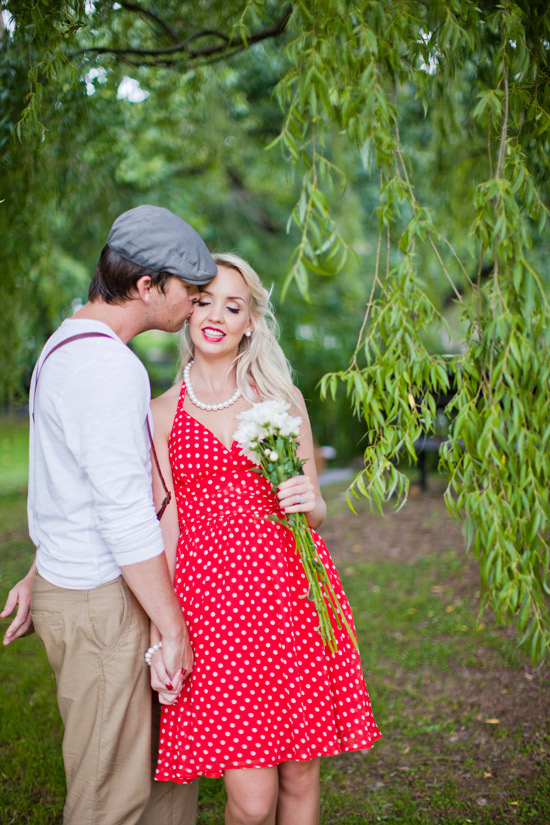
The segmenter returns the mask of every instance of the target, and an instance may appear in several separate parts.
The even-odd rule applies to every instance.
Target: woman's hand
[[[151,687],[158,692],[160,704],[172,705],[180,695],[185,679],[190,675],[193,665],[194,659],[192,649],[188,637],[185,644],[182,670],[173,678],[168,674],[162,653],[162,648],[157,651],[152,658],[151,671]]]
[[[307,475],[299,475],[282,482],[277,489],[277,495],[281,509],[286,513],[297,513],[299,512],[310,513],[316,508],[316,496],[314,486],[312,482]]]

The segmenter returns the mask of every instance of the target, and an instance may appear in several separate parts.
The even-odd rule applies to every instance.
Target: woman
[[[289,530],[268,518],[269,514],[305,512],[310,526],[316,529],[326,516],[314,465],[312,434],[302,396],[292,384],[289,367],[273,333],[274,324],[268,294],[249,265],[235,255],[215,255],[219,274],[201,290],[182,340],[183,380],[154,402],[155,442],[162,473],[175,495],[161,521],[167,555],[188,628],[195,662],[180,697],[174,697],[162,668],[162,656],[152,657],[152,684],[168,707],[164,707],[156,779],[186,783],[198,776],[223,776],[227,793],[226,824],[315,825],[319,816],[319,756],[371,747],[380,734],[373,718],[357,652],[346,631],[335,629],[339,652],[332,654],[322,644],[314,605],[304,597],[305,577]],[[305,459],[304,474],[281,483],[276,493],[242,453],[233,438],[239,414],[258,401],[283,398],[302,419],[299,456]],[[336,573],[322,540],[314,533],[322,559],[351,624],[353,619]],[[153,485],[159,504],[165,495],[157,476]]]

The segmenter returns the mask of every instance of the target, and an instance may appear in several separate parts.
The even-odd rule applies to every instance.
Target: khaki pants
[[[58,706],[64,724],[63,755],[67,784],[67,795],[63,819],[64,825],[146,825],[194,825],[196,817],[197,783],[187,786],[170,783],[151,783],[151,754],[154,753],[153,769],[156,762],[160,710],[156,699],[153,738],[151,742],[151,692],[144,652],[149,644],[149,619],[122,578],[89,591],[78,591],[55,587],[36,574],[33,586],[31,612],[35,629],[43,644],[56,677]]]
[[[195,825],[197,809],[198,779],[187,785],[181,785],[177,783],[152,781],[150,798],[147,806],[139,821],[139,825]],[[157,762],[159,736],[160,730],[160,706],[156,692],[153,696],[152,725],[151,759],[153,775]]]
[[[43,644],[56,677],[58,706],[64,724],[63,755],[67,784],[67,794],[63,819],[64,825],[135,825],[148,800],[150,784],[150,685],[144,653],[149,643],[149,625],[148,618],[122,578],[88,591],[69,590],[52,585],[37,574],[33,584],[31,611],[34,627]]]

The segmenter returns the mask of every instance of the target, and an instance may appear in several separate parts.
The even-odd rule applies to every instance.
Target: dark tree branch
[[[230,38],[224,34],[216,30],[210,29],[205,29],[189,36],[184,42],[188,45],[196,40],[201,38],[205,36],[214,36],[220,38],[224,40],[226,44],[230,44]]]
[[[270,27],[253,33],[248,37],[246,44],[242,39],[232,40],[224,34],[214,30],[206,29],[196,33],[170,47],[158,49],[143,49],[104,47],[89,47],[78,52],[78,54],[108,54],[119,57],[136,65],[142,65],[127,58],[138,57],[146,58],[146,65],[170,65],[177,61],[171,60],[167,56],[184,53],[187,58],[194,60],[201,57],[206,58],[225,53],[246,50],[249,46],[280,34],[284,32],[292,11],[291,7],[287,7],[282,17]],[[204,36],[214,36],[220,38],[223,43],[206,47],[202,49],[191,49],[189,44]],[[125,6],[131,5],[125,2]]]
[[[120,61],[126,65],[138,67],[182,67],[184,58],[179,57],[169,58],[156,58],[153,60],[148,60],[132,59],[128,57],[121,57]],[[215,63],[224,61],[229,57],[237,53],[237,50],[226,50],[210,58],[205,58],[203,61],[193,62],[193,68],[199,68],[203,66],[209,66]]]
[[[125,9],[149,18],[159,25],[175,44],[179,44],[179,38],[177,32],[170,27],[166,22],[153,12],[138,5],[124,0],[119,0],[119,4]]]
[[[235,208],[240,202],[240,207],[239,211],[249,219],[271,234],[281,234],[284,229],[273,222],[268,212],[258,200],[258,199],[246,186],[242,177],[238,171],[231,167],[226,167],[226,170],[234,197],[233,202]]]

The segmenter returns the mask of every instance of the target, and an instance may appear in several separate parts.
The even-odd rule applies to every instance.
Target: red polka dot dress
[[[268,480],[250,470],[254,465],[242,455],[236,441],[228,451],[208,429],[183,409],[184,384],[168,444],[181,532],[178,548],[174,585],[183,610],[195,656],[194,667],[176,704],[163,708],[156,780],[188,783],[198,776],[221,777],[225,769],[268,767],[290,760],[302,761],[370,747],[381,735],[373,717],[358,655],[346,631],[335,629],[338,651],[334,655],[321,643],[315,606],[304,597],[306,581],[290,530],[265,518],[279,509]],[[352,625],[351,610],[323,540],[313,534],[335,590]]]

